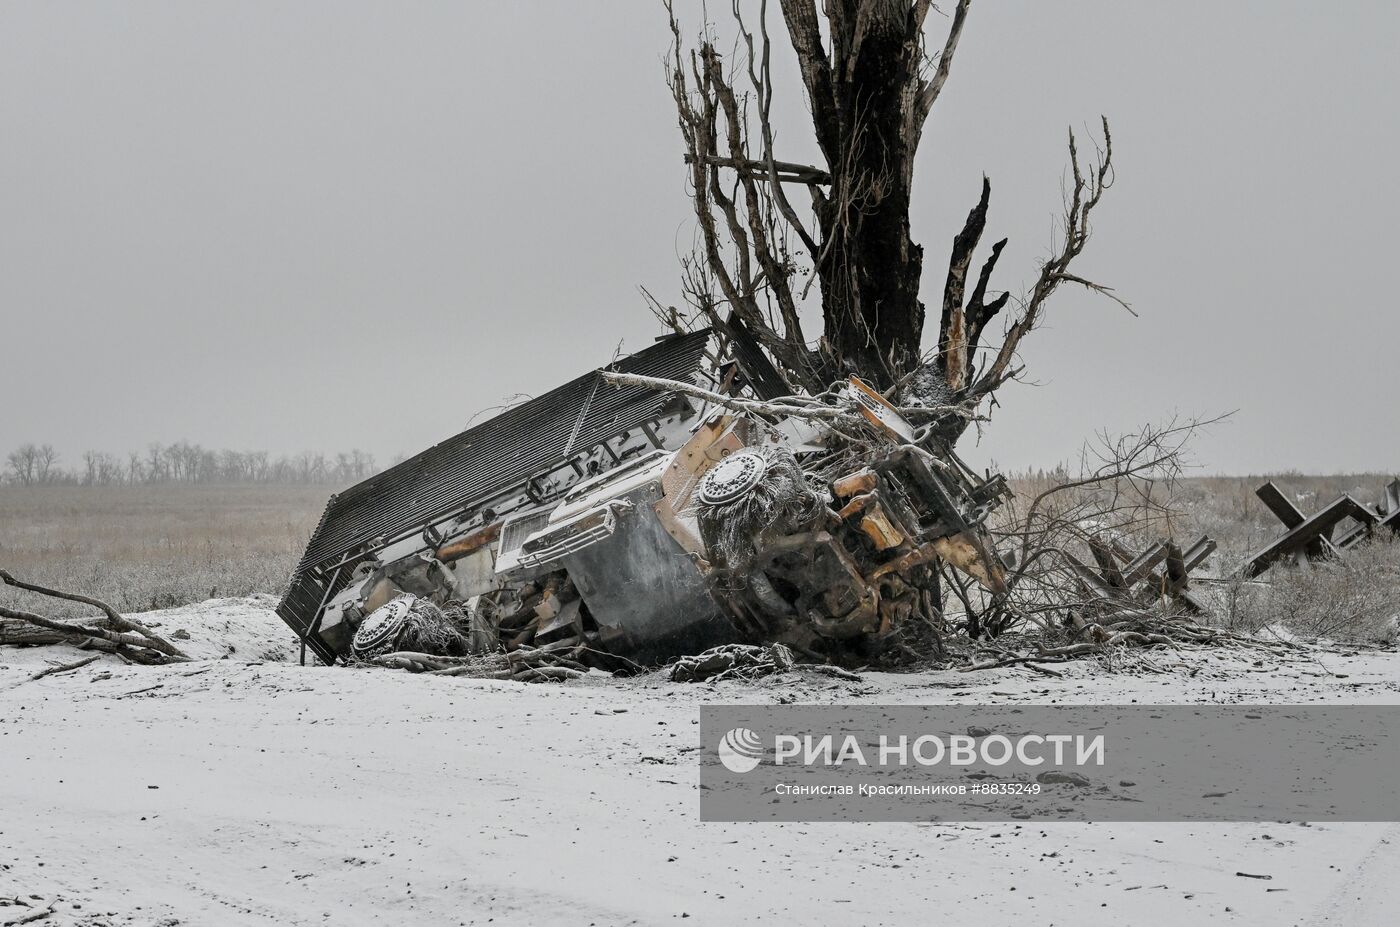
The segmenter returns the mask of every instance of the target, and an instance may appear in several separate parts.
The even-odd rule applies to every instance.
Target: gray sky
[[[457,432],[475,410],[518,392],[538,393],[657,333],[635,287],[676,298],[676,255],[692,241],[677,132],[660,66],[669,35],[659,3],[175,2],[7,2],[0,9],[0,452],[26,440],[54,442],[71,465],[86,447],[118,451],[175,440],[278,452],[367,448],[386,461]],[[925,130],[916,178],[915,235],[926,247],[925,301],[937,302],[952,236],[974,201],[983,170],[994,182],[987,241],[1009,235],[998,284],[1023,289],[1049,244],[1066,161],[1064,129],[1111,118],[1119,183],[1107,195],[1079,271],[1116,287],[1142,317],[1084,293],[1063,291],[1023,353],[1038,387],[1010,385],[974,458],[1013,468],[1053,465],[1096,428],[1120,429],[1175,413],[1240,412],[1196,444],[1197,457],[1212,471],[1392,469],[1400,465],[1394,365],[1400,334],[1391,281],[1400,198],[1397,170],[1400,7],[1392,3],[983,1],[974,7],[952,77]],[[779,44],[779,157],[815,161],[789,49]],[[693,33],[700,4],[676,0]]]

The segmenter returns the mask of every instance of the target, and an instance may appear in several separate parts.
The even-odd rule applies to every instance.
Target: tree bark
[[[0,618],[0,645],[47,645],[74,642],[75,636],[71,631],[59,631],[39,626],[24,620],[12,618]],[[82,619],[76,622],[80,627],[92,629],[90,635],[95,638],[99,633],[111,629],[106,618]]]
[[[135,638],[131,641],[119,640],[108,632],[98,632],[93,635],[118,643],[131,643],[154,650],[178,660],[189,660],[187,655],[161,636],[156,634],[137,619],[125,616],[103,601],[83,595],[50,588],[20,580],[4,570],[0,570],[0,582],[13,587],[41,595],[72,601],[100,609],[106,615],[108,624],[118,632],[127,632],[125,636]],[[56,630],[72,630],[78,626],[68,623],[55,622],[24,612],[16,612],[0,609],[0,616],[25,620]]]
[[[923,122],[946,77],[969,6],[968,0],[959,1],[947,42],[932,79],[924,81],[923,21],[930,4],[873,0],[828,0],[825,6],[830,36],[830,56],[824,46],[814,0],[782,0],[783,15],[798,59],[811,110],[815,134],[833,179],[825,194],[813,188],[814,209],[822,243],[815,270],[821,285],[824,329],[823,352],[836,373],[856,372],[884,388],[918,366],[926,310],[919,299],[924,249],[911,240],[909,219],[914,163]]]
[[[922,353],[926,311],[919,297],[924,251],[912,238],[909,220],[915,161],[924,123],[948,80],[972,0],[957,0],[941,50],[932,55],[925,47],[924,26],[932,0],[822,0],[779,0],[806,94],[813,133],[827,170],[775,159],[766,0],[752,31],[738,0],[731,7],[739,30],[739,54],[724,60],[708,26],[695,50],[686,52],[670,0],[666,0],[675,45],[666,70],[677,109],[700,237],[696,256],[683,261],[686,296],[696,315],[723,333],[732,312],[769,352],[790,386],[815,393],[854,373],[905,405],[927,407],[932,433],[947,450],[957,442],[979,404],[1020,372],[1016,355],[1022,339],[1041,322],[1046,301],[1062,283],[1075,283],[1123,303],[1108,289],[1069,271],[1090,236],[1089,215],[1112,182],[1111,143],[1106,120],[1095,160],[1081,160],[1072,132],[1069,141],[1072,182],[1066,193],[1060,237],[989,358],[978,355],[987,327],[1012,299],[1006,292],[987,297],[991,278],[1006,241],[993,244],[969,293],[969,274],[988,220],[990,182],[984,177],[980,198],[953,244],[942,301],[937,349],[928,361]],[[803,335],[799,315],[812,285],[819,285],[824,332],[814,348]],[[805,184],[813,203],[810,231],[793,209],[783,186]],[[676,327],[681,314],[673,308],[657,315]]]

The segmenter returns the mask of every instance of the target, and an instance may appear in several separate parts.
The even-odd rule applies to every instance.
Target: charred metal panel
[[[761,399],[770,400],[789,395],[793,392],[764,352],[759,344],[737,314],[731,314],[727,322],[732,338],[731,350],[753,392]]]
[[[316,615],[334,589],[321,571],[330,569],[365,545],[416,531],[462,508],[492,499],[565,462],[568,453],[575,453],[631,430],[641,435],[640,426],[661,417],[677,397],[643,387],[618,387],[605,382],[596,370],[449,439],[337,495],[332,496],[277,612],[323,660],[333,659],[334,653],[314,636]],[[690,380],[700,370],[712,333],[703,330],[671,337],[611,365],[609,369],[677,380]]]
[[[583,449],[658,416],[671,397],[646,387],[597,386],[601,376],[596,370],[445,441],[335,496],[301,563],[301,569],[335,558],[378,536],[407,531],[476,498],[487,498],[561,462],[572,440],[573,450]],[[613,365],[619,371],[680,380],[689,379],[699,367],[710,333],[704,331],[667,339]]]
[[[653,509],[662,494],[654,482],[620,497],[632,504],[616,508],[618,524],[609,536],[561,559],[603,633],[604,644],[641,662],[659,661],[737,639],[738,633],[722,614],[694,560],[668,535]]]

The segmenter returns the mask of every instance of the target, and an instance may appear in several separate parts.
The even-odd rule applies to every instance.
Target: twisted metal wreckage
[[[826,663],[895,659],[937,651],[942,622],[938,561],[943,560],[999,592],[1006,574],[983,524],[1008,490],[1002,476],[977,477],[926,429],[917,429],[880,395],[855,378],[821,396],[794,396],[756,342],[736,323],[725,334],[707,330],[673,336],[500,414],[330,499],[278,611],[309,650],[326,663],[405,651],[452,654],[573,647],[574,658],[602,666],[655,663],[729,642],[782,643],[802,657]]]

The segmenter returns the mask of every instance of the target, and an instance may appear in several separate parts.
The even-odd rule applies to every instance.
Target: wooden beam
[[[814,166],[774,160],[773,167],[779,182],[796,183],[811,185],[830,185],[832,181],[831,174]],[[705,157],[705,163],[710,166],[730,168],[752,176],[756,179],[769,180],[769,169],[767,163],[760,160],[727,158],[711,155]],[[693,163],[693,157],[688,153],[683,157],[687,164]]]

